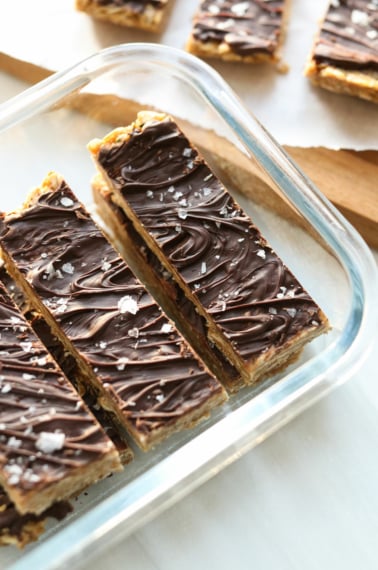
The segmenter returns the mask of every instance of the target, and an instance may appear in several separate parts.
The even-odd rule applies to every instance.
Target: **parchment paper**
[[[330,93],[312,86],[303,75],[303,69],[311,47],[318,23],[325,11],[329,0],[292,0],[291,12],[282,59],[290,66],[287,75],[280,74],[268,64],[257,66],[209,61],[231,85],[247,106],[280,143],[292,146],[363,149],[378,149],[378,105],[353,98]],[[173,0],[163,33],[159,35],[116,27],[110,24],[95,21],[85,14],[75,11],[73,0],[20,0],[16,1],[0,0],[1,15],[0,24],[0,52],[13,59],[11,63],[26,62],[51,71],[61,70],[108,46],[124,42],[145,41],[159,42],[180,48],[184,46],[190,30],[192,17],[200,0]]]

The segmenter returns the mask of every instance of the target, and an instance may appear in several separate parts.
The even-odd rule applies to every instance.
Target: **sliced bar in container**
[[[119,456],[114,446],[28,324],[11,300],[2,285],[0,286],[0,483],[21,514],[29,512],[39,514],[55,502],[67,498],[100,479],[121,468]]]
[[[191,33],[185,49],[198,56],[210,58],[218,58],[229,61],[240,61],[245,63],[278,62],[280,58],[280,51],[284,38],[289,0],[275,0],[271,1],[251,0],[244,1],[236,0],[204,0],[200,4],[194,18]]]
[[[78,372],[77,362],[73,356],[65,351],[64,347],[57,337],[53,335],[50,328],[44,319],[37,313],[28,307],[28,301],[22,291],[6,271],[4,267],[0,267],[0,280],[6,288],[11,298],[19,309],[23,314],[37,335],[71,383],[75,385]],[[113,443],[119,455],[120,460],[123,466],[129,463],[133,460],[133,453],[123,432],[117,429],[113,416],[105,412],[98,404],[95,397],[91,394],[82,394],[84,402],[98,421],[107,435]]]
[[[74,384],[78,373],[78,366],[74,357],[65,351],[63,345],[56,336],[52,335],[51,330],[44,319],[39,315],[34,312],[27,316],[32,327],[48,350],[64,372],[69,380]],[[118,426],[112,414],[107,412],[98,404],[95,396],[91,393],[86,392],[82,397],[91,412],[96,418],[102,427],[106,434],[112,441],[118,453],[122,465],[126,465],[132,461],[134,456],[126,436],[123,431],[118,429]]]
[[[76,0],[76,8],[81,11],[85,12],[97,19],[111,22],[111,23],[127,27],[132,27],[155,32],[159,31],[167,8],[168,0]]]
[[[226,387],[232,386],[240,382],[240,373],[228,360],[209,337],[207,330],[206,320],[196,311],[192,303],[185,297],[175,281],[156,255],[146,245],[143,239],[123,211],[112,199],[112,195],[102,175],[95,175],[93,182],[93,197],[98,209],[99,217],[102,221],[102,227],[109,239],[145,285],[159,304],[172,319],[180,331],[184,334],[195,351],[204,360],[215,375]],[[176,309],[179,303],[180,311]]]
[[[91,393],[105,410],[113,414],[120,428],[128,431],[142,449],[146,450],[177,430],[190,427],[209,414],[213,406],[224,401],[227,396],[220,383],[204,368],[145,289],[117,253],[61,177],[52,172],[37,190],[32,193],[23,208],[17,212],[4,216],[0,222],[0,239],[8,272],[22,287],[36,310],[47,322],[64,347],[77,360],[77,378],[82,391]]]
[[[4,489],[0,487],[0,546],[13,545],[22,548],[32,542],[37,540],[44,531],[46,521],[51,518],[61,521],[72,511],[72,507],[68,501],[61,501],[53,504],[40,514],[31,513],[21,514],[18,512],[14,504],[9,498]]]
[[[330,3],[316,38],[305,73],[315,85],[319,86],[331,91],[355,96],[378,103],[378,0],[335,0]]]
[[[298,357],[305,344],[328,329],[328,321],[319,307],[263,237],[258,229],[227,191],[172,119],[167,115],[142,112],[131,126],[114,130],[103,139],[92,141],[89,146],[104,182],[108,187],[113,201],[123,213],[125,222],[108,207],[105,222],[113,220],[112,229],[125,257],[133,260],[131,227],[138,232],[143,243],[133,248],[138,250],[135,269],[153,291],[160,291],[159,301],[169,312],[174,304],[173,318],[197,351],[201,351],[201,346],[193,332],[198,315],[205,319],[208,338],[239,372],[239,376],[226,379],[226,387],[232,391],[246,384],[251,384],[285,367]],[[150,260],[149,250],[166,271],[160,271]],[[180,292],[170,285],[173,280]]]

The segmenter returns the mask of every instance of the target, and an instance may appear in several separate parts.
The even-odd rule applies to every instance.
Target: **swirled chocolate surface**
[[[134,429],[144,434],[153,433],[155,429],[170,425],[205,403],[213,396],[223,394],[219,383],[205,371],[151,297],[102,234],[64,181],[58,189],[42,194],[35,204],[21,214],[6,218],[0,231],[4,246],[81,356],[90,366],[127,421],[133,423]]]
[[[15,506],[0,486],[0,545],[2,542],[2,538],[15,538],[20,540],[23,545],[23,531],[26,525],[33,523],[38,523],[43,521],[48,518],[54,518],[60,521],[68,515],[72,510],[70,503],[61,501],[54,504],[45,511],[39,515],[29,513],[23,515],[19,514]],[[36,538],[39,533],[39,529],[36,530],[37,534],[32,538]],[[31,534],[29,529],[28,535]]]
[[[97,157],[100,164],[141,222],[163,251],[170,265],[174,267],[238,352],[247,360],[288,342],[300,332],[318,327],[323,320],[317,305],[264,239],[249,218],[235,202],[173,121],[166,117],[163,121],[152,121],[143,127],[136,126],[127,140],[103,144]]]
[[[320,33],[315,45],[313,56],[317,63],[332,64],[347,69],[364,69],[378,70],[378,0],[335,0],[331,3],[321,28]]]
[[[201,4],[194,20],[192,34],[195,39],[204,43],[209,42],[224,43],[228,45],[230,50],[241,56],[253,55],[258,52],[272,54],[277,50],[282,27],[284,0],[249,0],[245,1],[231,0],[205,0]]]
[[[143,13],[147,6],[149,5],[155,8],[161,8],[166,5],[167,0],[94,0],[94,3],[102,6],[106,6],[125,7],[132,11],[136,13]]]
[[[41,343],[0,285],[0,480],[9,488],[14,487],[22,491],[37,490],[60,480],[79,468],[83,468],[100,458],[113,448],[111,443],[86,409],[79,397],[54,363]]]

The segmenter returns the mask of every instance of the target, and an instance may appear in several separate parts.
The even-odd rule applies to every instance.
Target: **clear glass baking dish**
[[[136,452],[135,461],[123,472],[96,485],[74,502],[75,512],[61,523],[52,523],[40,541],[19,552],[11,548],[0,549],[0,567],[18,570],[65,568],[95,555],[98,550],[125,536],[208,479],[352,375],[368,351],[377,329],[376,291],[377,281],[375,265],[368,249],[358,234],[297,168],[278,145],[241,103],[217,73],[201,61],[181,51],[151,44],[129,44],[108,49],[46,80],[0,106],[0,164],[2,184],[0,209],[9,211],[19,206],[30,189],[39,184],[49,170],[57,170],[63,174],[79,197],[91,205],[90,180],[95,170],[85,145],[91,138],[104,135],[111,127],[131,122],[138,109],[152,107],[172,114],[206,157],[217,174],[237,196],[264,234],[325,311],[332,325],[332,332],[311,343],[298,361],[283,373],[254,387],[244,389],[197,428],[175,436],[149,453]]]

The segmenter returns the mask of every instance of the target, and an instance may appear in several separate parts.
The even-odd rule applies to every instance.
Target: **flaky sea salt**
[[[65,436],[63,433],[45,432],[41,432],[36,442],[36,448],[40,451],[45,454],[49,454],[62,449],[64,445],[65,441]]]
[[[294,318],[296,316],[297,310],[294,308],[286,308],[286,312],[290,315],[291,318]]]
[[[256,255],[263,259],[266,259],[266,254],[265,250],[261,249],[256,252]]]
[[[171,324],[169,323],[164,323],[161,328],[161,332],[164,334],[168,334],[172,332],[173,328]]]
[[[121,357],[118,361],[117,368],[119,371],[123,371],[125,368],[127,364],[129,359],[126,357]]]
[[[178,201],[183,195],[184,194],[180,191],[178,191],[174,193],[172,197],[175,201]]]
[[[101,266],[101,270],[105,272],[109,270],[111,267],[111,263],[110,263],[104,259],[102,264]]]
[[[374,40],[378,38],[378,31],[376,30],[369,30],[366,32],[366,36],[371,40]]]
[[[178,211],[178,217],[183,220],[185,220],[187,218],[188,214],[186,210],[180,209]]]
[[[74,205],[74,201],[73,200],[65,196],[60,199],[60,203],[63,207],[67,207],[68,208],[73,206]]]
[[[351,20],[355,25],[368,26],[370,21],[370,17],[369,14],[360,10],[354,9],[356,10],[352,10],[351,16]]]
[[[233,27],[235,24],[235,20],[231,18],[228,18],[228,19],[218,23],[217,26],[219,28],[224,30]]]
[[[21,446],[22,442],[21,440],[16,438],[17,437],[11,436],[8,440],[7,445],[10,447],[14,448],[18,448]]]
[[[20,478],[23,472],[23,470],[20,466],[16,464],[12,464],[12,465],[9,464],[4,467],[4,469],[9,475],[7,482],[8,485],[14,486],[18,484],[20,480]]]
[[[240,2],[236,4],[234,4],[231,8],[231,12],[233,12],[236,16],[240,16],[240,17],[246,14],[248,10],[250,3],[251,2],[245,1],[244,2]]]
[[[127,294],[126,296],[122,297],[118,302],[118,309],[121,314],[129,313],[135,315],[138,311],[139,310],[138,306],[137,301]]]
[[[208,8],[209,13],[216,15],[220,13],[220,7],[219,7],[215,4],[210,4]]]
[[[75,269],[73,265],[71,263],[67,262],[68,263],[63,264],[61,269],[62,269],[63,272],[70,275],[73,275],[75,271]]]
[[[36,377],[35,375],[27,373],[23,373],[22,376],[23,379],[28,381],[31,380],[35,379]]]
[[[139,330],[136,326],[128,331],[128,336],[132,338],[139,338]]]
[[[33,472],[31,469],[27,469],[24,474],[23,477],[23,479],[30,483],[38,483],[40,480],[40,476],[34,473]]]

